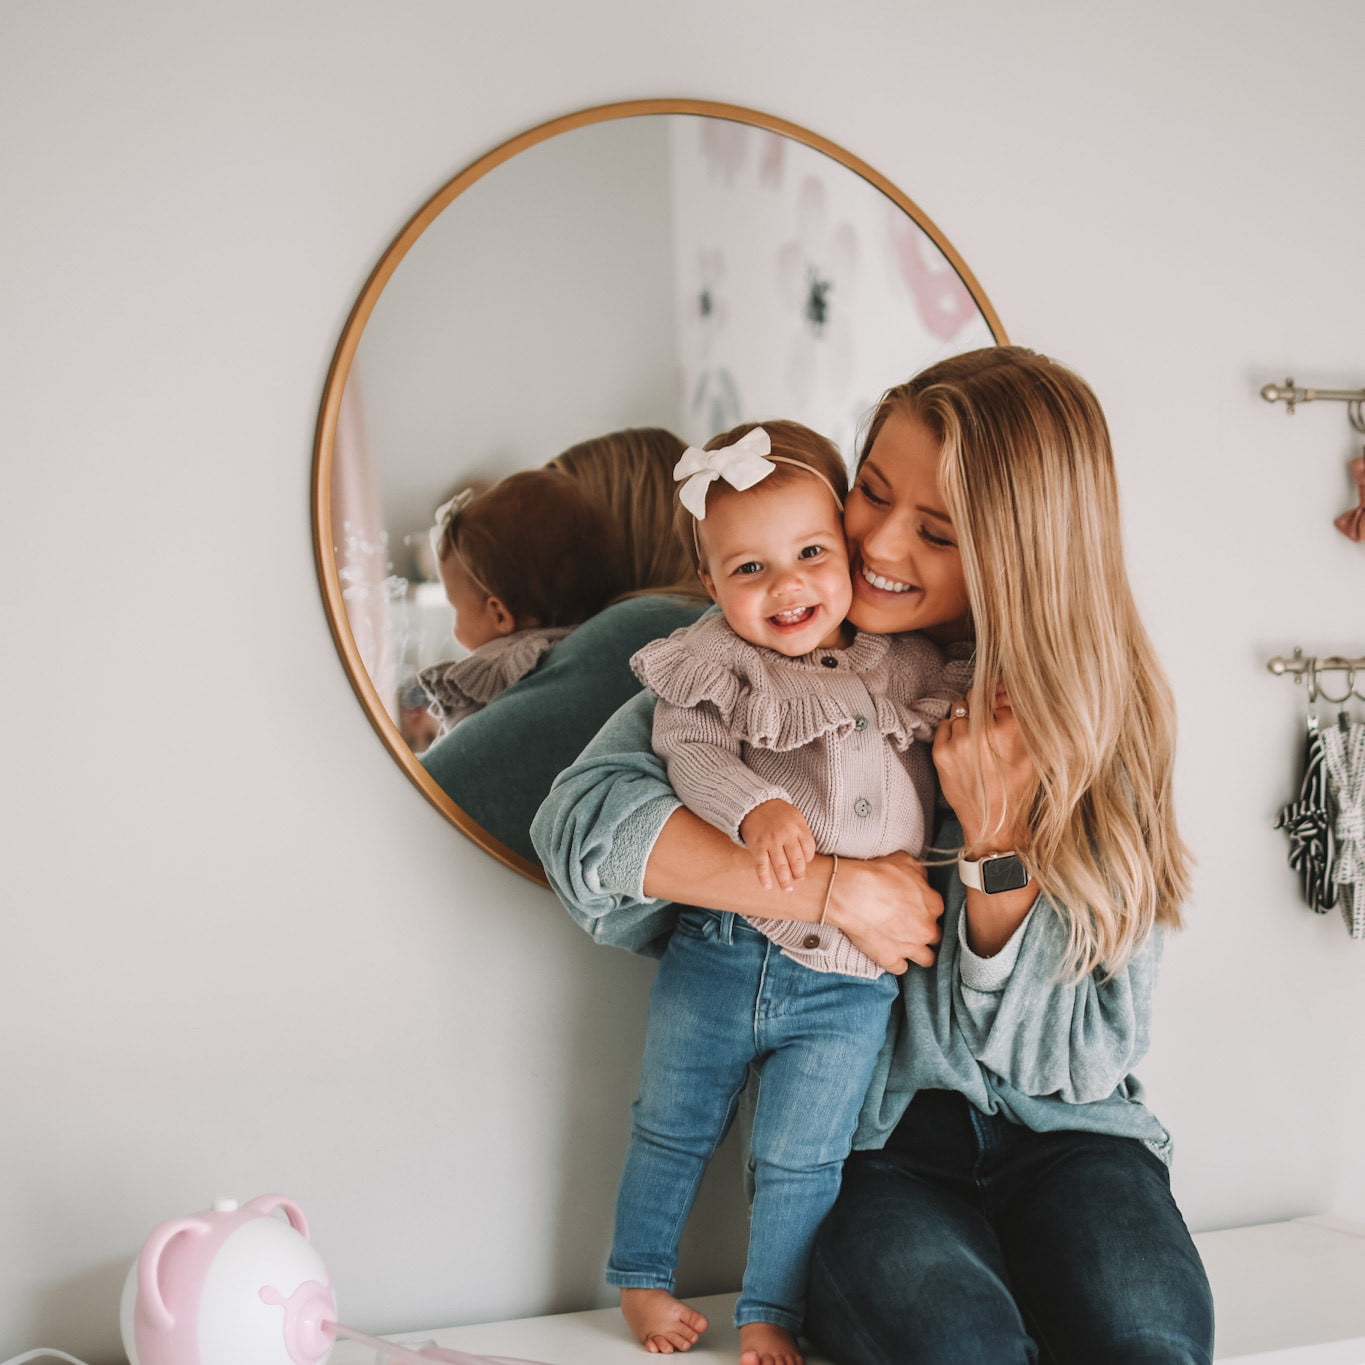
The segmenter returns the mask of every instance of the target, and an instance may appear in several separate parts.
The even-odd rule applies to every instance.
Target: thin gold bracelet
[[[820,915],[818,925],[823,926],[826,922],[826,917],[831,900],[833,887],[839,864],[838,854],[832,854],[833,864],[831,873]]]

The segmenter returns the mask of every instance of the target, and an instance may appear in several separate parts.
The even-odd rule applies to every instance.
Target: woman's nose
[[[862,537],[861,548],[864,561],[871,561],[885,567],[909,561],[912,542],[908,521],[904,517],[890,516],[881,520]]]

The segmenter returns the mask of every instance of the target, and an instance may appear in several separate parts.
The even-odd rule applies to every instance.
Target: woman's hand
[[[888,971],[902,975],[910,963],[929,968],[936,961],[934,946],[942,939],[939,919],[943,911],[942,898],[930,887],[924,867],[907,853],[899,852],[871,860],[840,859],[829,895],[826,921],[843,931],[854,945]]]
[[[793,890],[794,883],[803,879],[809,862],[816,854],[815,842],[808,825],[800,810],[786,800],[772,799],[753,808],[740,823],[739,831],[745,846],[752,854],[760,886],[770,890],[775,882],[785,891]]]
[[[1038,773],[1027,752],[1004,687],[996,687],[990,717],[977,717],[977,734],[973,736],[964,703],[955,706],[936,732],[933,754],[943,793],[962,824],[965,855],[972,858],[1013,851],[1027,852],[1032,841],[1027,817],[1038,783]],[[1032,908],[1038,894],[1038,883],[1031,881],[1022,888],[991,894],[968,888],[965,898],[967,944],[978,956],[993,957],[1007,943]]]
[[[1030,837],[1027,814],[1038,783],[1038,773],[1025,747],[1003,684],[996,688],[990,716],[976,718],[977,735],[973,736],[965,702],[955,706],[936,731],[932,753],[944,797],[962,824],[965,853],[974,857],[1028,848]]]

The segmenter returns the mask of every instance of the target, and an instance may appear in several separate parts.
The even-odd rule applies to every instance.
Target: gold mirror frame
[[[315,438],[311,484],[312,520],[315,563],[331,634],[354,692],[381,740],[418,790],[457,829],[506,866],[542,886],[549,886],[542,869],[484,830],[452,800],[423,767],[389,715],[365,667],[347,615],[332,537],[332,487],[336,436],[342,397],[363,331],[384,288],[417,239],[456,198],[486,174],[523,151],[560,134],[593,124],[643,115],[675,114],[704,116],[746,124],[788,137],[828,156],[871,184],[904,212],[930,238],[966,286],[998,344],[1008,341],[1000,321],[974,276],[934,223],[900,190],[861,159],[831,141],[789,121],[740,106],[701,100],[666,98],[628,101],[588,108],[533,127],[486,153],[450,179],[407,222],[369,275],[345,323],[325,383]]]

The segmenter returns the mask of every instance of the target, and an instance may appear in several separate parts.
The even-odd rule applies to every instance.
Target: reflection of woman
[[[672,537],[672,467],[683,448],[681,441],[663,429],[633,429],[609,434],[576,446],[550,462],[549,467],[569,476],[589,498],[607,507],[624,532],[629,592],[563,637],[531,670],[457,725],[422,754],[420,762],[463,811],[508,847],[534,861],[536,856],[528,834],[531,819],[558,772],[573,759],[610,714],[640,689],[627,661],[638,648],[694,620],[706,606],[686,559]]]
[[[887,395],[873,419],[845,519],[856,588],[849,620],[872,632],[914,631],[930,619],[959,621],[936,632],[943,642],[974,636],[978,669],[967,703],[940,727],[933,749],[944,795],[956,813],[939,826],[938,847],[963,846],[962,869],[924,869],[905,853],[863,862],[817,858],[790,895],[757,890],[750,853],[679,806],[650,750],[649,697],[627,705],[556,785],[534,827],[549,876],[576,917],[601,941],[658,953],[681,901],[736,912],[815,922],[828,898],[827,919],[902,980],[901,1000],[863,1111],[839,1198],[818,1239],[808,1291],[806,1333],[836,1362],[984,1362],[1209,1361],[1213,1312],[1202,1267],[1168,1187],[1169,1141],[1130,1070],[1146,1049],[1150,999],[1163,930],[1177,925],[1188,863],[1169,810],[1173,723],[1168,694],[1132,602],[1121,559],[1112,459],[1102,413],[1089,389],[1065,368],[1014,347],[947,360]]]

